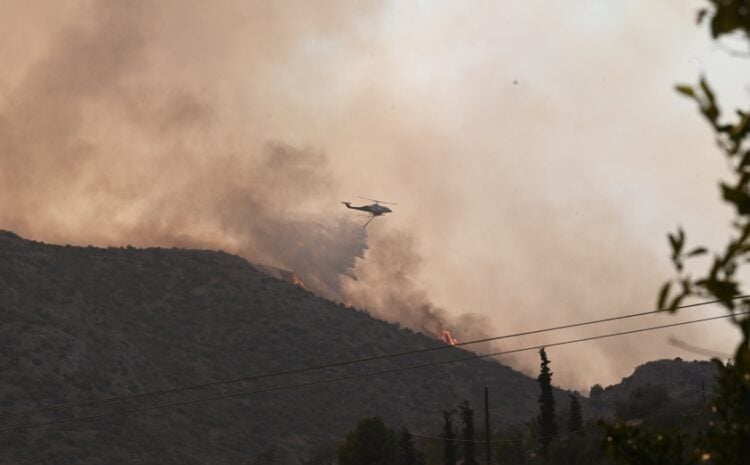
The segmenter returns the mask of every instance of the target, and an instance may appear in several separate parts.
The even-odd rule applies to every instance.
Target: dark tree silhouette
[[[397,443],[394,433],[387,428],[380,417],[366,417],[359,421],[355,429],[348,434],[338,451],[338,464],[343,465],[392,465],[396,459],[397,451]]]
[[[414,447],[413,437],[407,428],[403,427],[399,437],[399,465],[417,465],[417,453]]]
[[[460,406],[460,412],[463,424],[463,437],[464,465],[478,465],[475,456],[475,433],[473,417],[474,413],[468,400],[465,400]]]
[[[583,420],[581,406],[577,396],[573,394],[570,394],[570,408],[568,422],[568,432],[572,434],[575,433],[579,434],[583,434]]]
[[[557,433],[556,417],[555,410],[555,402],[551,382],[552,372],[549,367],[550,361],[548,360],[544,347],[539,352],[541,360],[541,369],[538,377],[538,381],[541,391],[539,398],[540,412],[538,419],[540,428],[539,435],[539,443],[542,454],[546,456],[548,455],[550,445]]]
[[[444,420],[443,429],[441,437],[443,438],[443,465],[456,465],[457,454],[456,451],[456,432],[453,427],[452,419],[455,409],[450,411],[443,411]]]

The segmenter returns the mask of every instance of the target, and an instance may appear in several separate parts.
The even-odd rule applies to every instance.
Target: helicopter
[[[366,228],[369,223],[374,219],[379,216],[392,212],[392,210],[388,207],[381,205],[382,204],[396,205],[395,203],[382,201],[368,198],[364,197],[358,197],[360,198],[374,202],[373,204],[361,206],[352,206],[350,202],[345,201],[341,202],[348,208],[363,211],[369,213],[372,217],[364,224],[363,228]]]

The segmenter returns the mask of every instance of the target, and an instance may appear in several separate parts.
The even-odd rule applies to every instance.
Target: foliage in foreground
[[[380,417],[366,417],[359,421],[354,430],[348,434],[345,440],[338,449],[337,456],[339,465],[415,465],[422,463],[420,455],[416,452],[411,435],[406,429],[402,429],[400,434],[388,428]]]
[[[716,395],[713,404],[713,414],[704,430],[694,434],[655,432],[621,423],[605,426],[607,433],[606,447],[611,456],[622,464],[665,464],[669,465],[702,464],[740,465],[750,463],[750,316],[750,299],[742,298],[741,285],[739,275],[743,265],[750,261],[750,139],[750,110],[737,110],[735,120],[727,123],[713,90],[705,78],[701,78],[698,86],[677,86],[677,91],[695,101],[714,132],[717,143],[724,154],[731,169],[731,179],[719,183],[723,200],[734,208],[732,234],[723,250],[716,251],[710,261],[707,271],[701,276],[693,276],[685,264],[693,258],[708,254],[708,247],[686,248],[686,236],[681,228],[674,234],[669,235],[676,278],[663,286],[659,296],[659,306],[674,312],[683,300],[690,297],[717,300],[731,314],[731,320],[741,333],[741,340],[730,363],[714,360],[718,370]],[[713,38],[717,40],[728,34],[739,35],[750,45],[750,0],[710,0],[711,8],[702,10],[698,14],[699,23],[708,16]],[[676,284],[679,290],[672,296],[672,288]]]

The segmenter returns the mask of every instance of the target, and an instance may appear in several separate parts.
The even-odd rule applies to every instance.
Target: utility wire
[[[705,322],[750,314],[750,311],[730,314],[642,328],[575,339],[485,354],[477,354],[473,356],[395,368],[309,382],[287,385],[282,385],[258,390],[238,392],[192,400],[175,402],[115,412],[57,420],[40,423],[19,425],[3,429],[0,429],[0,433],[20,429],[27,429],[80,421],[87,421],[112,416],[146,412],[166,408],[191,405],[206,402],[241,397],[251,395],[326,384],[384,375],[454,363],[464,362],[491,357],[516,353],[550,347],[554,347],[607,338],[644,332]]]
[[[443,344],[422,349],[405,351],[306,367],[247,376],[225,380],[121,396],[114,396],[108,398],[71,403],[65,403],[48,406],[10,412],[0,415],[0,420],[37,413],[54,411],[69,408],[108,404],[147,397],[170,394],[225,385],[259,380],[267,378],[297,374],[364,363],[409,355],[424,353],[494,341],[519,337],[616,321],[667,312],[667,308],[656,310],[627,314],[557,326],[461,342],[454,345]],[[725,300],[718,299],[679,306],[674,310],[691,308],[725,302]],[[728,300],[750,299],[750,295],[741,295]]]

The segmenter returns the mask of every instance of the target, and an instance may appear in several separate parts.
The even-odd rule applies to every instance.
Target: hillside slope
[[[48,245],[23,239],[11,233],[0,233],[0,414],[43,406],[129,395],[376,355],[436,346],[435,340],[319,298],[295,286],[266,275],[241,258],[219,252],[176,249],[88,248]],[[537,412],[538,387],[535,380],[493,361],[476,360],[350,381],[263,393],[177,407],[27,429],[6,431],[17,424],[48,422],[221,395],[467,356],[468,352],[452,349],[299,375],[272,378],[197,391],[142,398],[110,405],[81,407],[22,417],[0,418],[0,463],[93,464],[122,463],[173,464],[243,464],[272,445],[285,463],[296,463],[316,446],[337,441],[363,416],[378,414],[393,426],[404,425],[416,433],[433,434],[439,431],[442,409],[450,409],[466,398],[480,408],[483,386],[492,386],[491,401],[495,424],[526,421]]]
[[[678,358],[670,360],[655,360],[636,367],[631,375],[622,379],[620,383],[598,390],[592,388],[589,407],[601,415],[617,414],[626,417],[638,418],[664,410],[670,413],[673,409],[698,404],[705,404],[707,400],[712,398],[715,391],[715,377],[717,373],[715,365],[707,361],[687,361]]]

